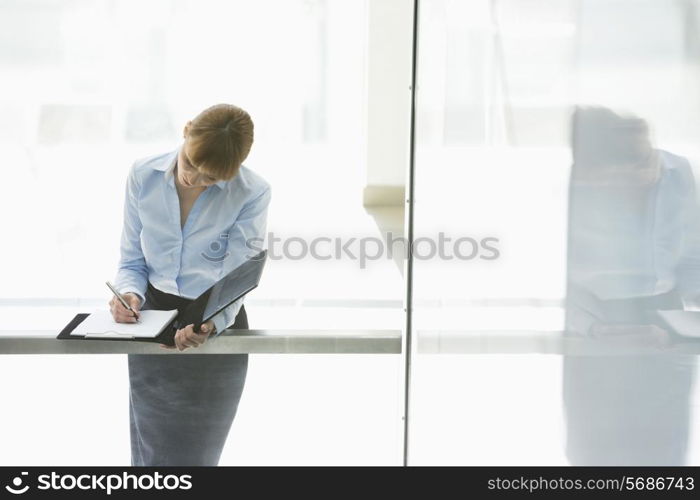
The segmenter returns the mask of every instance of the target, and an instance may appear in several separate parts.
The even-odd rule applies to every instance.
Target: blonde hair
[[[187,126],[185,132],[186,141],[185,146],[189,161],[201,172],[219,180],[227,180],[233,178],[238,172],[242,163],[248,155],[252,147],[254,135],[254,126],[251,117],[245,110],[230,104],[217,104],[206,109],[194,118]]]

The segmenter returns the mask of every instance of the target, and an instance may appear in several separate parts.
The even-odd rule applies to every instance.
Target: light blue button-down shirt
[[[192,299],[198,296],[229,272],[263,248],[267,214],[271,193],[269,184],[260,176],[243,165],[233,179],[215,183],[202,192],[192,207],[184,226],[181,229],[179,202],[174,179],[174,169],[178,155],[177,151],[136,161],[129,173],[126,189],[123,230],[121,240],[121,255],[115,286],[120,293],[132,292],[144,299],[148,282],[161,291]],[[243,302],[243,297],[213,318],[218,334],[232,324]]]

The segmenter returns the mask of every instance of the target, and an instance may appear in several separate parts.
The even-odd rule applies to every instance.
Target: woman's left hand
[[[161,346],[173,349],[177,348],[180,352],[190,347],[196,348],[205,343],[211,334],[215,332],[215,326],[211,320],[201,325],[200,333],[195,332],[193,323],[184,328],[177,330],[174,340],[175,342],[175,346]]]

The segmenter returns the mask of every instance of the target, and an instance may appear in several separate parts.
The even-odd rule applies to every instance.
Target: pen
[[[136,320],[138,323],[138,315],[131,307],[121,296],[110,283],[109,281],[105,281],[106,284],[115,296],[122,304],[123,306],[133,313]]]

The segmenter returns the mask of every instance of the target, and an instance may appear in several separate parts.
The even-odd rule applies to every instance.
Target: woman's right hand
[[[134,323],[137,321],[141,300],[136,294],[130,292],[121,295],[125,302],[130,305],[132,309],[136,312],[136,316],[124,306],[122,304],[116,297],[112,297],[109,303],[111,313],[114,319],[118,323]]]

